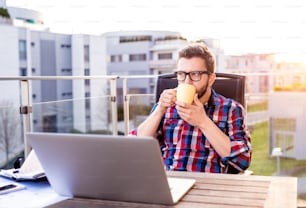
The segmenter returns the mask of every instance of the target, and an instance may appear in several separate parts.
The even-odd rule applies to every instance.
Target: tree
[[[13,107],[13,102],[12,102],[8,100],[2,100],[0,103],[0,150],[2,149],[4,153],[5,158],[0,158],[0,163],[4,162],[4,164],[7,164],[11,158],[12,158],[22,150],[21,145],[22,147],[23,141],[21,138],[21,123],[19,118],[17,109]]]
[[[0,16],[7,18],[10,18],[10,15],[7,9],[0,7]]]

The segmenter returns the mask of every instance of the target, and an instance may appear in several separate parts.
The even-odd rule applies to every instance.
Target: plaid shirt
[[[228,173],[229,164],[237,173],[248,168],[250,164],[251,154],[251,140],[245,124],[245,113],[243,107],[238,103],[232,99],[228,99],[216,93],[212,89],[212,95],[209,100],[208,104],[204,105],[205,110],[210,119],[227,135],[228,135],[231,141],[231,154],[227,157],[221,158],[198,127],[192,126],[185,121],[181,119],[176,110],[175,106],[168,108],[160,124],[160,135],[158,136],[160,143],[164,163],[167,170],[186,171],[208,172],[217,173]],[[157,104],[151,109],[153,110],[156,108]]]

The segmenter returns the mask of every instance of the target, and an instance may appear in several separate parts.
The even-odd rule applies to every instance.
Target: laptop
[[[167,177],[164,167],[159,146],[157,140],[151,137],[140,137],[86,134],[54,133],[27,133],[27,138],[35,151],[49,181],[52,188],[60,195],[71,197],[89,198],[120,201],[138,202],[171,205],[177,203],[191,188],[195,183],[194,179],[177,178]]]

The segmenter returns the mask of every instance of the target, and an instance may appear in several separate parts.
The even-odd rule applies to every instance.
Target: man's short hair
[[[179,52],[179,59],[181,58],[185,58],[189,59],[194,57],[198,57],[203,59],[205,62],[207,70],[214,74],[215,70],[215,58],[214,56],[205,44],[199,43],[195,43],[197,44],[191,44],[184,48]]]

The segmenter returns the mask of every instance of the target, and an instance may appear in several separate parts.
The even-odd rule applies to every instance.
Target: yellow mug
[[[194,99],[194,96],[196,92],[196,88],[192,85],[190,84],[182,83],[178,85],[177,90],[177,101],[180,101],[185,103],[192,104]]]

